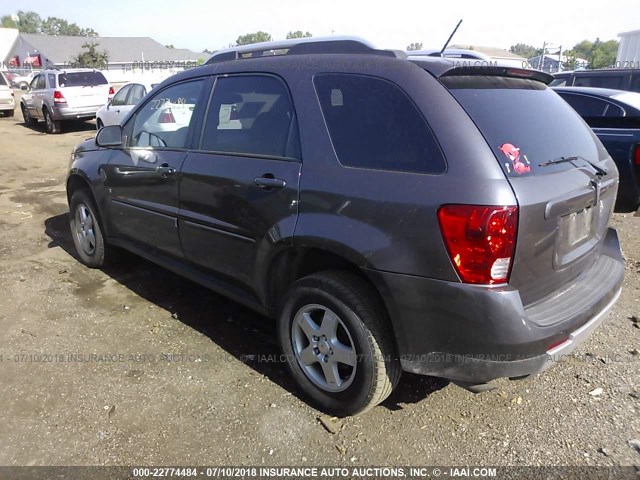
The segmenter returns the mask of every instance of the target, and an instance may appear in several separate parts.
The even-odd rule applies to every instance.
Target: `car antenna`
[[[440,52],[440,56],[443,56],[443,54],[445,50],[449,44],[452,38],[455,34],[459,27],[462,22],[462,19],[460,19],[460,20],[449,37],[445,44]]]

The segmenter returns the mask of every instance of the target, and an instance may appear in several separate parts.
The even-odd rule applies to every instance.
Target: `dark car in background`
[[[616,207],[622,211],[637,210],[640,205],[640,93],[600,88],[578,87],[553,87],[553,89],[575,109],[591,127],[616,163],[620,177],[620,183]]]
[[[618,186],[617,167],[595,135],[568,104],[545,85],[552,77],[537,71],[498,67],[457,67],[451,58],[408,57],[401,52],[377,50],[361,40],[335,38],[331,40],[309,39],[237,47],[215,53],[205,65],[168,78],[141,101],[119,125],[107,126],[73,150],[67,181],[71,231],[79,257],[89,267],[101,267],[114,258],[115,247],[125,248],[277,320],[277,335],[288,366],[299,387],[320,409],[340,415],[361,413],[386,399],[398,382],[402,371],[444,377],[476,392],[498,377],[522,378],[537,374],[574,349],[602,322],[620,294],[624,271],[617,234],[609,225]]]
[[[604,88],[640,92],[640,69],[616,69],[610,68],[608,69],[584,70],[579,70],[568,72],[562,72],[554,74],[554,79],[550,84],[550,86],[566,87],[571,86]]]

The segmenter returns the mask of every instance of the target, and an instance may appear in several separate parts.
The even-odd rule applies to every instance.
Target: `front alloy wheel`
[[[85,204],[81,203],[77,205],[75,213],[75,233],[77,241],[82,251],[88,256],[94,255],[96,248],[96,236],[94,230],[94,225],[95,221],[91,211],[89,209]]]

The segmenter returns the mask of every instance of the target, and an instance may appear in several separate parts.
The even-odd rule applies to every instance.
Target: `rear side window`
[[[494,152],[504,171],[509,176],[545,174],[573,167],[567,163],[545,166],[539,164],[562,157],[580,156],[590,161],[598,161],[607,155],[599,141],[573,108],[558,95],[543,84],[533,80],[485,76],[442,76],[441,81],[450,91],[474,121]]]
[[[585,95],[573,94],[562,92],[558,92],[561,97],[566,101],[583,117],[614,116],[621,116],[623,113],[619,107],[606,101]]]
[[[47,75],[48,79],[48,82],[49,88],[55,88],[56,86],[56,78],[55,74],[49,74]]]
[[[282,81],[275,77],[264,75],[243,75],[218,78],[215,85],[207,116],[201,143],[201,150],[247,155],[272,156],[300,159],[300,151],[297,124],[287,88]]]
[[[138,103],[146,94],[146,90],[144,86],[139,84],[134,84],[131,88],[131,92],[129,96],[128,103],[134,105]]]
[[[424,118],[410,99],[399,87],[383,79],[368,76],[345,74],[320,74],[313,79],[328,130],[339,161],[346,166],[373,169],[435,174],[444,173],[446,166],[442,152]]]
[[[58,81],[59,87],[89,86],[106,85],[108,82],[102,73],[97,71],[89,71],[85,72],[68,72],[59,75]]]
[[[640,92],[640,74],[634,74],[632,80],[630,90],[634,92]]]
[[[574,86],[578,86],[597,87],[605,88],[618,89],[622,87],[623,76],[617,75],[601,75],[587,76],[577,75],[574,82]]]

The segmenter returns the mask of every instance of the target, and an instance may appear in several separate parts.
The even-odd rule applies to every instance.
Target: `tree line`
[[[586,60],[588,67],[593,69],[600,68],[605,68],[615,64],[619,42],[616,40],[601,41],[598,37],[595,41],[585,40],[578,43],[571,48],[563,51],[562,54],[567,58],[562,67],[566,70],[572,70],[578,67],[582,66],[579,59]],[[510,47],[509,51],[513,53],[528,59],[538,56],[542,54],[542,48],[537,48],[533,46],[521,43],[519,43]],[[560,49],[554,47],[551,49],[555,52]],[[549,48],[545,51],[549,55]]]
[[[70,23],[66,20],[56,17],[48,17],[44,20],[38,13],[31,11],[20,11],[15,15],[5,15],[0,18],[0,25],[5,28],[14,28],[24,33],[40,34],[62,36],[73,36],[98,37],[100,34],[91,28],[83,28],[74,23]]]

